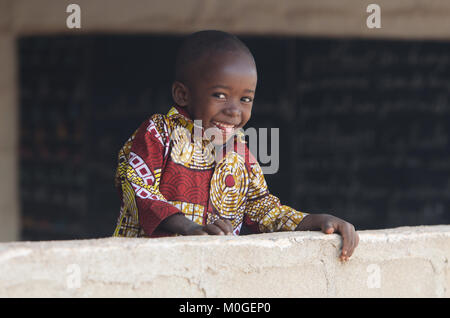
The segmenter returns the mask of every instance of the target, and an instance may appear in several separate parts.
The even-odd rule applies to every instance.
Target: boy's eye
[[[216,94],[212,95],[220,99],[225,99],[226,98],[225,94],[221,93],[214,93]]]
[[[241,99],[242,101],[247,103],[252,102],[252,98],[248,97],[244,97]]]

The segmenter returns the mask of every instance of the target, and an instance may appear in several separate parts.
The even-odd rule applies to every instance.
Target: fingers
[[[190,235],[207,235],[209,234],[202,229],[196,229],[194,230],[193,231],[188,234]]]
[[[204,231],[209,235],[224,235],[224,233],[219,227],[214,224],[208,224],[204,226]]]
[[[341,253],[340,257],[341,261],[347,261],[352,255],[359,242],[359,237],[353,225],[340,219],[336,220],[332,218],[327,220],[322,224],[321,229],[323,233],[330,234],[337,232],[341,234],[343,240]]]
[[[207,234],[212,235],[232,235],[233,228],[231,222],[228,220],[224,220],[220,219],[216,221],[215,220],[214,224],[209,224],[205,226],[204,225],[204,230]]]
[[[331,234],[334,233],[335,229],[333,224],[331,222],[327,222],[323,224],[321,229],[323,233],[327,234]]]
[[[219,219],[213,224],[220,228],[224,234],[229,235],[231,235],[233,231],[233,227],[231,222],[229,220],[225,219]]]
[[[340,257],[341,261],[347,261],[352,255],[359,241],[359,237],[355,230],[354,226],[349,223],[345,222],[344,223],[340,225],[339,233],[340,232],[341,233],[343,241],[341,255]]]

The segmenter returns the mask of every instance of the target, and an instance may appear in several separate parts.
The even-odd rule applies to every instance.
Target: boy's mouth
[[[213,121],[212,123],[218,128],[223,131],[223,132],[229,134],[227,133],[232,133],[236,127],[236,125],[224,123],[223,122]]]

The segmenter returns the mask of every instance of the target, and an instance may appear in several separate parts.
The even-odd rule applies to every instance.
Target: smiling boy
[[[200,31],[187,37],[178,53],[175,78],[172,87],[172,94],[175,104],[166,115],[156,114],[142,124],[119,151],[119,163],[116,175],[116,183],[122,203],[115,236],[136,237],[155,237],[175,235],[239,235],[243,225],[254,233],[284,231],[322,230],[325,234],[340,233],[343,239],[340,260],[346,260],[351,256],[359,241],[358,235],[351,224],[329,214],[308,214],[281,204],[278,198],[269,193],[261,168],[247,148],[241,130],[250,119],[257,82],[257,73],[254,59],[250,51],[236,36],[220,31]]]

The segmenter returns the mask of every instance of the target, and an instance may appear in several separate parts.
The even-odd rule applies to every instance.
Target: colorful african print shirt
[[[212,224],[220,218],[227,219],[232,223],[235,235],[239,234],[243,223],[254,232],[290,231],[295,229],[306,214],[281,204],[278,198],[270,194],[261,168],[248,149],[242,131],[230,139],[231,147],[215,148],[207,137],[193,133],[194,123],[183,108],[175,106],[171,108],[167,115],[156,114],[142,124],[127,141],[119,153],[115,182],[121,201],[120,213],[114,236],[127,237],[152,237],[169,236],[175,234],[162,231],[158,227],[161,221],[170,216],[182,212],[187,218],[200,225]]]

